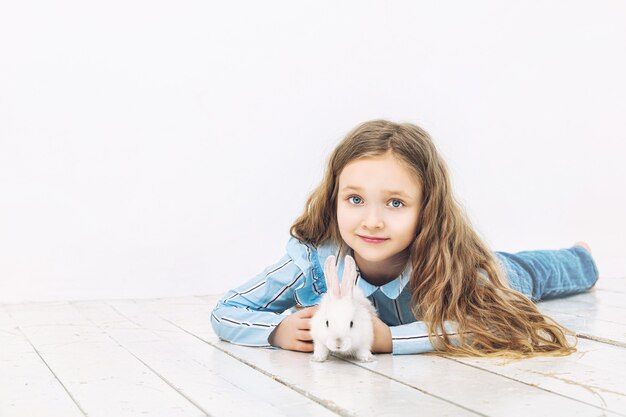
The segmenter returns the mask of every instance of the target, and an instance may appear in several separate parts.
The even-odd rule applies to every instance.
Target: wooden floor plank
[[[547,301],[545,303],[560,301],[570,304],[581,304],[590,305],[598,307],[603,307],[608,306],[626,310],[626,294],[622,293],[599,289],[592,289],[591,291],[575,295],[570,296]],[[538,304],[544,303],[543,301]]]
[[[542,357],[516,361],[505,361],[494,359],[464,359],[459,361],[533,386],[538,386],[550,392],[597,407],[624,414],[626,394],[623,382],[626,378],[626,349],[601,343],[579,339],[578,353],[565,357]],[[479,377],[483,392],[493,392],[488,384],[483,384],[485,378]],[[554,305],[562,305],[564,301],[574,297],[571,304],[575,304],[575,296],[549,302]],[[202,297],[211,306],[215,301],[215,297]],[[405,359],[397,356],[391,361],[395,364],[399,363]],[[395,375],[395,367],[393,372],[385,373],[391,377]],[[592,305],[594,301],[586,301]],[[444,372],[448,375],[454,372]],[[446,366],[439,366],[442,370]],[[595,412],[590,410],[591,415]]]
[[[549,409],[551,415],[626,415],[626,282],[626,278],[600,279],[594,290],[582,294],[538,303],[540,309],[580,335],[578,351],[567,357],[540,357],[522,360],[438,357],[427,355],[377,355],[378,361],[366,364],[333,359],[325,363],[311,363],[309,354],[272,349],[241,347],[221,341],[212,333],[209,314],[218,296],[168,298],[155,300],[127,301],[35,303],[0,305],[0,416],[18,417],[36,415],[57,416],[145,415],[154,416],[219,416],[245,414],[290,415],[293,409],[303,416],[352,415],[413,415],[417,409],[420,415],[542,415]]]
[[[626,294],[626,277],[615,278],[615,277],[608,278],[600,277],[596,284],[594,288],[600,291],[607,291],[615,293]]]
[[[600,341],[622,347],[626,347],[626,324],[617,323],[597,317],[597,311],[587,309],[583,306],[579,306],[578,311],[575,306],[567,307],[563,304],[557,305],[552,305],[547,304],[540,304],[539,309],[545,314],[549,316],[578,335],[590,339]]]
[[[557,305],[564,304],[592,306],[597,308],[608,307],[612,307],[626,310],[626,306],[624,302],[626,299],[626,294],[616,292],[606,291],[598,289],[592,289],[590,291],[563,297],[540,301],[536,304],[541,305],[545,304],[550,305]]]
[[[520,360],[511,360],[476,358],[456,358],[451,360],[458,361],[470,365],[568,397],[622,415],[626,415],[626,368],[625,363],[626,353],[623,348],[585,339],[579,339],[576,353],[563,357],[538,357]]]
[[[378,361],[371,364],[354,364],[390,378],[429,394],[446,400],[485,415],[525,416],[542,413],[546,403],[560,410],[564,416],[569,414],[596,416],[604,413],[599,407],[581,402],[575,398],[558,394],[484,370],[444,358],[422,355],[393,356],[389,355],[377,355]],[[207,306],[193,306],[194,313],[183,313],[186,307],[179,305],[174,307],[171,300],[164,301],[159,313],[166,315],[180,315],[177,319],[180,323],[185,323],[185,316],[205,317],[211,309],[211,299],[206,299]],[[205,328],[205,323],[186,323],[187,328],[227,349],[235,351],[239,354],[254,355],[250,352],[258,349],[253,348],[237,347],[217,340],[210,330]],[[333,366],[335,364],[327,363],[319,365]],[[306,363],[302,361],[301,366],[306,367]]]
[[[173,386],[212,416],[249,416],[252,409],[256,415],[291,416],[296,408],[301,416],[335,416],[336,414],[321,405],[246,365],[240,361],[190,335],[142,308],[134,301],[108,301],[99,302],[73,303],[89,319],[121,345],[131,351],[152,369],[157,372]]]
[[[472,367],[461,361],[427,355],[405,355],[401,356],[377,355],[378,361],[370,364],[360,364],[362,366],[435,395],[463,405],[485,415],[525,416],[532,415],[542,415],[548,403],[553,410],[559,410],[554,415],[571,416],[569,415],[584,416],[617,415],[603,410],[601,405],[595,406],[571,396],[566,396],[557,390],[545,390],[541,384],[529,384],[518,378],[505,377],[502,372],[490,372],[484,367]],[[491,358],[488,362],[495,361]]]
[[[342,415],[375,416],[387,415],[391,416],[412,414],[419,409],[422,416],[465,415],[481,415],[454,403],[441,399],[348,362],[336,359],[323,363],[311,363],[309,354],[275,349],[250,348],[219,341],[210,329],[208,321],[210,306],[203,300],[191,299],[172,299],[145,301],[144,305],[156,314],[167,319],[177,326],[228,353],[237,357],[285,384],[332,408]]]
[[[207,415],[174,390],[139,361],[81,315],[67,302],[51,303],[22,304],[7,306],[9,312],[57,377],[69,391],[83,410],[90,416],[135,416],[140,415],[163,416],[205,416]]]
[[[558,312],[585,318],[590,318],[598,321],[602,321],[626,326],[626,295],[600,291],[593,291],[593,292],[541,302],[537,304],[539,308],[546,312],[551,311]]]
[[[7,312],[5,307],[0,306],[0,416],[27,417],[37,416],[64,417],[85,416],[83,412],[41,357]]]

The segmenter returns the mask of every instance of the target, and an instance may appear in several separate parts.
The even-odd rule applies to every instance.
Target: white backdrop
[[[511,251],[565,247],[580,239],[591,243],[603,277],[626,276],[625,160],[626,110],[626,4],[619,1],[592,2],[410,1],[233,1],[229,2],[132,0],[101,2],[61,1],[0,2],[0,302],[121,297],[142,297],[218,293],[245,281],[282,257],[291,223],[300,214],[307,196],[320,179],[328,154],[345,133],[362,121],[379,118],[417,123],[430,132],[449,165],[457,197],[464,204],[477,230],[495,250]]]

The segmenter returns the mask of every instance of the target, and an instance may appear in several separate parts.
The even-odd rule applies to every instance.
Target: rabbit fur
[[[335,264],[336,256],[330,256],[325,260],[324,269],[327,291],[322,297],[318,310],[311,320],[311,333],[314,345],[314,351],[311,360],[317,362],[325,361],[331,352],[346,357],[353,357],[362,362],[368,362],[374,360],[371,350],[374,336],[372,316],[376,314],[376,310],[372,304],[355,284],[357,276],[356,264],[353,258],[347,254],[345,258],[344,271],[340,287]]]

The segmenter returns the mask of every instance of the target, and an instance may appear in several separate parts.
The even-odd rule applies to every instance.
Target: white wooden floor
[[[311,363],[309,354],[270,349],[242,347],[219,341],[210,328],[209,315],[216,297],[206,296],[144,300],[118,300],[0,305],[0,417],[63,416],[275,416],[283,415],[348,416],[472,416],[626,416],[626,283],[625,279],[602,279],[591,293],[540,303],[540,308],[580,334],[578,352],[567,357],[505,361],[497,359],[453,359],[420,355],[399,356],[377,355],[377,362],[364,364],[353,363],[335,358],[325,363]]]

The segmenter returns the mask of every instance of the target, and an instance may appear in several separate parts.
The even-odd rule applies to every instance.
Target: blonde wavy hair
[[[309,196],[303,213],[296,220],[289,231],[292,236],[316,247],[328,240],[345,248],[337,223],[337,198],[339,177],[344,167],[352,161],[362,158],[383,155],[389,151],[416,176],[422,186],[422,201],[416,236],[409,248],[409,261],[412,265],[410,283],[412,311],[417,320],[422,320],[428,325],[430,341],[437,351],[433,353],[455,356],[472,356],[520,358],[542,355],[561,356],[574,352],[576,343],[569,345],[566,335],[571,335],[577,343],[575,334],[540,312],[530,299],[509,287],[505,273],[494,255],[473,229],[465,213],[453,196],[447,168],[427,132],[414,124],[375,120],[358,125],[340,142],[330,156],[327,169],[321,183]],[[444,320],[457,323],[458,340],[453,340],[444,328]]]

